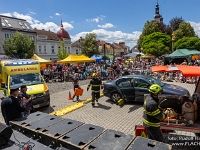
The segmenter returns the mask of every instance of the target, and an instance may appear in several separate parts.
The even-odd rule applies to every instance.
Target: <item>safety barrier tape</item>
[[[62,116],[68,113],[78,109],[84,106],[92,100],[92,98],[87,98],[85,101],[79,102],[68,106],[64,108],[62,108],[58,110],[51,113],[49,114],[51,115],[58,116]],[[100,97],[104,96],[103,93],[99,95],[101,96]]]

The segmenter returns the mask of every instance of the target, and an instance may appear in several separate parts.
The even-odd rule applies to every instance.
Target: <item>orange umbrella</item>
[[[192,66],[182,65],[177,65],[177,68],[182,72],[183,76],[200,76],[200,67],[196,66]]]
[[[176,72],[181,71],[183,76],[191,76],[189,77],[194,76],[200,76],[200,67],[196,66],[179,65],[178,65],[176,66],[152,66],[152,72]]]
[[[179,68],[178,68],[175,66],[152,66],[152,72],[175,72],[180,71]]]
[[[169,69],[165,66],[152,66],[152,72],[167,72],[168,70]]]

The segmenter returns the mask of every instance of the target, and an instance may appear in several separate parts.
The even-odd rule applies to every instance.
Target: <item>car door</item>
[[[124,98],[125,96],[125,100],[128,101],[133,101],[135,98],[135,90],[132,83],[133,83],[133,78],[123,78],[119,79],[116,83],[117,88],[118,88],[120,92],[120,93]]]
[[[150,83],[148,83],[145,79],[139,78],[135,78],[135,86],[134,84],[135,92],[135,101],[138,101],[143,102],[144,98],[144,94],[149,94],[148,88],[150,87]]]

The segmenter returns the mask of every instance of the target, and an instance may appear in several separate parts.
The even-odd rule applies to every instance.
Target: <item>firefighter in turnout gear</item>
[[[161,86],[157,84],[154,84],[150,86],[149,89],[150,94],[145,98],[144,103],[143,123],[143,124],[146,129],[148,138],[154,140],[162,142],[164,142],[164,139],[162,133],[160,129],[160,121],[164,119],[165,119],[166,115],[165,114],[159,107],[158,102],[159,102],[158,95],[161,94],[162,90],[162,88]]]
[[[97,103],[98,101],[98,100],[100,97],[100,86],[102,90],[102,87],[103,89],[102,82],[98,77],[97,79],[97,75],[98,74],[94,73],[92,75],[92,81],[91,79],[90,83],[87,88],[87,92],[89,90],[90,86],[92,86],[91,91],[92,89],[92,106],[96,105],[95,104],[95,99]]]

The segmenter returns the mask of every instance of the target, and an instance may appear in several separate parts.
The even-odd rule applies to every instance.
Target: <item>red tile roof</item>
[[[34,30],[37,34],[38,35],[42,35],[47,36],[47,39],[50,40],[54,40],[59,41],[60,40],[56,33],[53,32],[49,30],[50,31],[43,30],[45,29],[39,30],[35,28]]]

